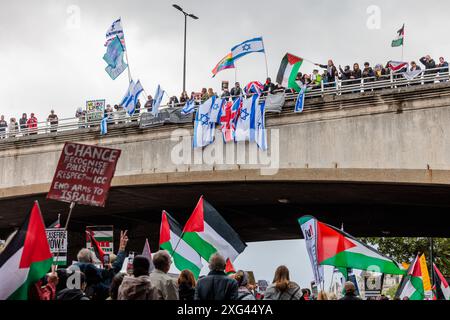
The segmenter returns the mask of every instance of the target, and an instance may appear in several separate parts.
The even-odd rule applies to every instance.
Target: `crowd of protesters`
[[[160,251],[154,254],[152,258],[141,256],[134,257],[131,263],[125,263],[128,238],[126,231],[120,233],[120,243],[117,255],[111,254],[107,263],[100,263],[94,252],[88,249],[81,249],[77,255],[77,261],[66,269],[57,268],[53,266],[51,272],[29,289],[29,300],[52,300],[71,301],[92,300],[96,301],[113,300],[157,300],[180,301],[244,301],[267,300],[294,300],[298,301],[317,300],[337,300],[337,296],[333,293],[329,293],[322,291],[313,296],[310,289],[301,287],[290,279],[289,269],[285,266],[281,266],[276,269],[272,284],[260,291],[258,285],[251,282],[247,272],[241,270],[225,274],[227,264],[225,258],[218,254],[213,255],[209,261],[209,275],[200,277],[198,281],[190,270],[183,270],[179,275],[169,274],[173,260],[168,251]],[[351,281],[344,284],[344,296],[339,300],[362,300],[357,296],[355,286]],[[383,294],[379,300],[389,300]],[[126,272],[122,272],[124,265],[128,265]]]
[[[331,59],[325,64],[314,64],[317,68],[310,74],[297,73],[296,83],[301,87],[313,89],[335,87],[340,80],[342,86],[359,84],[363,81],[374,82],[387,79],[391,75],[390,62],[385,65],[377,64],[373,68],[369,62],[365,62],[363,69],[359,63],[354,63],[352,67],[348,65],[343,68],[336,65]],[[18,122],[15,117],[10,119],[9,124],[2,114],[0,120],[0,139],[13,138],[19,135],[25,136],[38,134],[38,120],[33,112],[29,118],[25,112]],[[170,97],[168,107],[184,106],[190,99],[199,103],[204,102],[214,96],[220,97],[212,88],[203,88],[200,93],[192,92],[190,96],[185,90],[179,98],[175,96]],[[449,72],[449,65],[444,57],[440,57],[438,64],[430,55],[418,59],[425,69],[423,74],[428,75]],[[122,106],[116,104],[114,107],[107,105],[104,114],[109,124],[121,124],[126,122],[127,112]],[[273,83],[271,78],[267,78],[261,89],[263,95],[271,94],[279,92],[293,92],[293,90],[284,88],[278,83]],[[237,81],[232,89],[223,88],[220,98],[234,98],[248,94]],[[143,108],[140,101],[138,101],[131,121],[137,122],[140,114],[145,111],[152,112],[154,101],[150,94]],[[59,118],[52,109],[46,120],[50,128],[50,133],[58,132]],[[87,112],[79,107],[74,115],[79,121],[79,128],[88,128]],[[410,61],[409,66],[397,71],[395,77],[401,77],[401,73],[421,71],[422,69],[416,61]],[[428,83],[435,82],[428,79]]]

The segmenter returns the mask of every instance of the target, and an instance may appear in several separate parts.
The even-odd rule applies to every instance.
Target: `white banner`
[[[324,281],[324,270],[323,266],[319,265],[318,261],[317,252],[317,219],[312,218],[302,224],[301,225],[302,230],[306,243],[306,245],[310,259],[315,279],[317,285]]]

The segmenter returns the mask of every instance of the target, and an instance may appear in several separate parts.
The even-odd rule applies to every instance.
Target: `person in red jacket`
[[[31,115],[27,122],[27,127],[30,135],[35,135],[39,132],[37,132],[38,122],[37,118],[36,118],[34,113],[31,113]]]

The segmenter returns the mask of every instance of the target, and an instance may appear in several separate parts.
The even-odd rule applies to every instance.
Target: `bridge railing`
[[[413,78],[408,79],[401,73],[393,73],[379,77],[375,77],[346,80],[341,80],[336,78],[335,82],[329,83],[321,81],[320,85],[308,85],[306,92],[306,98],[313,98],[331,96],[337,96],[354,93],[360,93],[428,84],[450,81],[450,73],[448,68],[437,68],[433,69],[424,70]],[[99,128],[101,121],[104,115],[108,115],[108,124],[112,125],[139,122],[140,114],[130,116],[124,111],[109,113],[90,113],[85,116],[78,118],[77,117],[60,119],[57,125],[53,125],[47,121],[37,123],[37,128],[22,128],[18,124],[18,129],[8,132],[0,132],[0,142],[5,139],[13,139],[22,136],[30,136],[90,128]],[[296,101],[298,94],[289,90],[282,90],[277,93],[285,92],[286,101]],[[163,105],[160,110],[169,109],[180,109],[184,107],[184,104]],[[261,96],[262,101],[266,98],[267,92]],[[304,111],[309,111],[307,104]],[[140,112],[146,112],[143,107]],[[196,101],[197,106],[202,102]]]

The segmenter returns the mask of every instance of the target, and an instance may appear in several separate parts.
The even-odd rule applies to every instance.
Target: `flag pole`
[[[70,207],[68,218],[65,225],[64,230],[66,232],[67,232],[69,224],[72,214],[74,207],[75,209],[76,204],[75,202],[71,202]],[[54,258],[53,262],[55,266],[55,271],[57,271],[58,267],[59,249],[56,255],[56,262]]]
[[[126,44],[125,35],[124,33],[123,41],[124,39],[125,53],[125,54],[127,62],[128,68],[127,66],[128,71],[129,83],[131,83],[132,79],[130,66],[129,62],[128,53],[128,48]],[[123,24],[122,25],[122,29],[124,29]],[[122,24],[122,20],[120,16],[120,18]]]
[[[405,24],[404,22],[403,29],[404,34],[403,37],[402,53],[402,57],[401,61],[404,62],[404,51],[405,43],[406,35],[405,28]]]
[[[264,54],[265,58],[266,70],[266,76],[268,79],[269,75],[267,54],[264,41],[263,37],[262,36],[263,42]]]

